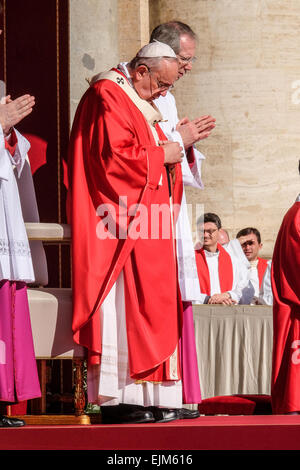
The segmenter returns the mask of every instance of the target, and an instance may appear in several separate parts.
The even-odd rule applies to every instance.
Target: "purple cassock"
[[[40,397],[41,393],[38,376],[31,327],[26,284],[21,282],[2,280],[0,283],[0,401],[10,402],[12,403]]]
[[[182,375],[183,399],[183,403],[188,404],[197,404],[201,403],[201,394],[196,347],[192,303],[190,302],[183,302],[183,316],[182,335],[180,339],[180,359]]]

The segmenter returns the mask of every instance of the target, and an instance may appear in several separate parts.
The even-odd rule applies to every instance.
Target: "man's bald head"
[[[221,228],[219,231],[218,238],[219,243],[222,245],[229,243],[230,239],[229,235],[227,230]]]

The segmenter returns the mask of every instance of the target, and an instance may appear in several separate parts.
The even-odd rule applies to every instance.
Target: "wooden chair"
[[[42,223],[26,223],[26,228],[29,240],[32,247],[33,261],[38,287],[28,287],[28,296],[35,353],[38,364],[42,395],[41,399],[34,400],[34,414],[24,416],[26,424],[91,424],[90,417],[84,411],[86,403],[83,385],[83,367],[85,359],[85,350],[74,342],[72,336],[72,290],[68,288],[48,288],[44,286],[48,279],[45,262],[41,248],[41,242],[47,244],[70,244],[71,240],[70,227],[64,224]],[[74,415],[55,415],[46,413],[46,364],[48,360],[72,360],[74,372]]]

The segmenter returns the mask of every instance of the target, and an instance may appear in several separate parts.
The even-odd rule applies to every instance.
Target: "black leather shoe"
[[[0,415],[0,427],[21,427],[25,425],[25,421],[19,419],[7,417],[2,415]]]
[[[104,424],[111,424],[134,423],[150,423],[155,421],[153,414],[142,406],[134,405],[122,404],[114,406],[101,406],[101,422]]]
[[[177,409],[173,409],[163,408],[151,406],[146,408],[153,414],[156,423],[160,423],[169,422],[178,419]]]
[[[192,419],[200,417],[200,414],[198,410],[192,410],[184,408],[180,408],[182,409],[177,409],[178,419]]]

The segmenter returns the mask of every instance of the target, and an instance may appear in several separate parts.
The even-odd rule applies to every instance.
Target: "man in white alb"
[[[25,95],[13,100],[9,96],[2,98],[0,106],[0,303],[1,307],[0,324],[0,400],[2,404],[8,404],[40,397],[41,395],[33,344],[27,295],[26,284],[35,280],[30,248],[25,228],[18,188],[18,182],[21,178],[26,166],[26,156],[31,144],[13,127],[31,112],[35,102],[34,97]],[[0,415],[0,427],[20,427],[26,423],[22,420]]]
[[[201,397],[194,335],[192,303],[201,300],[194,250],[194,246],[188,214],[184,187],[183,191],[180,210],[176,226],[176,240],[179,282],[183,304],[183,328],[181,344],[181,352],[183,375],[183,397],[184,403],[189,404],[200,403]],[[195,148],[196,143],[208,137],[215,126],[215,119],[208,115],[203,116],[190,120],[186,117],[179,119],[175,99],[171,91],[167,91],[154,101],[165,120],[159,125],[169,140],[180,143],[184,150],[184,157],[181,165],[184,186],[191,186],[198,189],[203,189],[203,184],[201,176],[201,167],[204,155]],[[186,73],[192,70],[196,48],[196,35],[188,25],[178,21],[171,21],[159,25],[152,31],[150,41],[158,41],[168,44],[175,52],[179,61],[178,79],[182,78]],[[197,412],[183,408],[181,412],[183,418],[193,418],[197,416]]]

